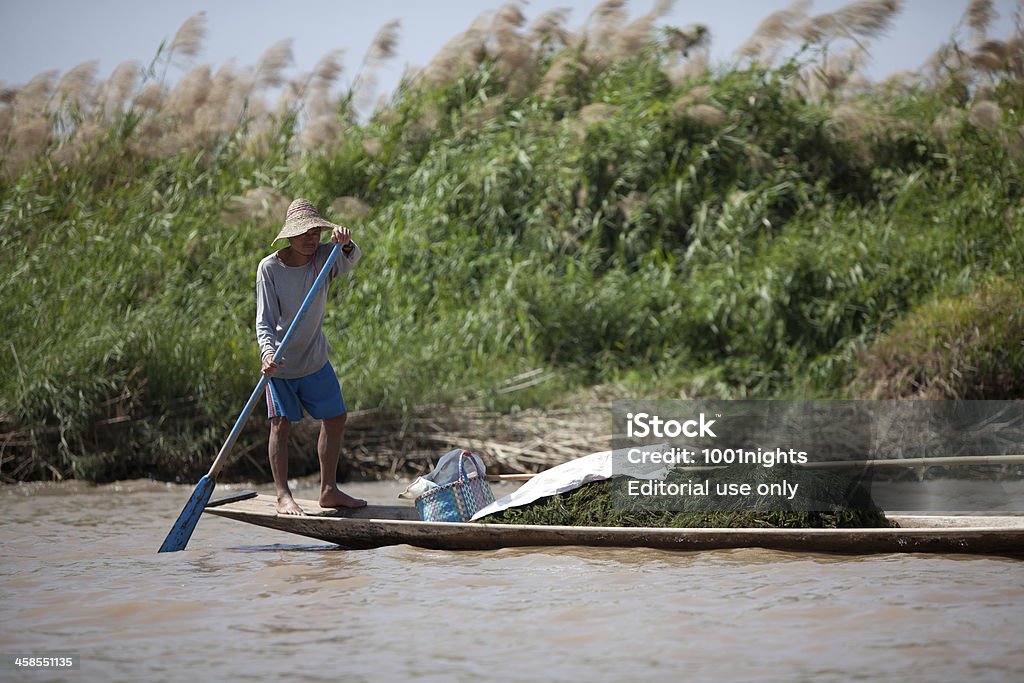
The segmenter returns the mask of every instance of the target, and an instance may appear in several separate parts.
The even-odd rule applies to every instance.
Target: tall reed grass
[[[859,75],[862,54],[901,9],[895,0],[862,0],[831,14],[814,16],[805,1],[766,19],[729,66],[707,67],[708,28],[659,26],[668,4],[632,20],[624,2],[609,0],[574,30],[558,11],[528,21],[517,4],[482,17],[375,109],[366,110],[374,69],[393,52],[398,26],[390,23],[345,87],[338,51],[328,53],[312,73],[287,77],[291,43],[276,43],[253,67],[195,65],[191,62],[204,35],[204,16],[192,17],[145,68],[126,63],[101,84],[89,63],[63,75],[47,73],[0,96],[0,317],[5,333],[0,355],[10,370],[0,380],[0,472],[9,479],[146,477],[191,480],[205,468],[258,374],[253,328],[253,274],[292,197],[304,195],[349,224],[367,256],[352,277],[334,284],[326,325],[350,407],[413,411],[423,406],[468,401],[503,410],[577,400],[584,389],[599,384],[615,395],[706,396],[867,396],[883,380],[857,372],[896,365],[885,346],[917,329],[969,326],[977,308],[940,303],[1020,293],[1024,221],[1024,36],[1020,27],[1005,41],[986,36],[991,17],[977,2],[925,70],[877,85]],[[972,350],[929,365],[943,336],[904,345],[924,373],[954,374],[1000,347],[962,336]],[[1017,396],[1017,383],[993,390],[991,377],[1021,376],[1022,353],[997,356],[1014,367],[951,394]],[[549,380],[510,394],[503,379],[543,367]],[[1008,325],[1001,346],[1020,345]]]

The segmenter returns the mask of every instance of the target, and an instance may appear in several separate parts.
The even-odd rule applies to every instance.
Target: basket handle
[[[469,477],[464,464],[465,460],[472,458],[472,452],[465,449],[461,449],[459,460],[459,470],[460,482],[468,481]],[[474,469],[477,475],[477,478],[481,478],[481,475],[474,460]]]

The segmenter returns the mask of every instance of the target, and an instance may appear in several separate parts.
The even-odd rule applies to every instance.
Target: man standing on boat
[[[304,318],[300,320],[289,343],[286,359],[274,363],[275,353],[333,247],[328,243],[321,244],[321,232],[331,231],[331,243],[343,245],[328,275],[328,283],[338,275],[351,270],[362,256],[361,249],[352,241],[349,229],[326,221],[311,202],[302,198],[293,200],[287,211],[284,226],[274,241],[287,240],[289,245],[264,258],[258,266],[256,282],[257,300],[256,333],[262,356],[262,372],[271,377],[267,387],[268,414],[270,421],[269,457],[277,495],[278,514],[302,515],[303,511],[295,501],[288,485],[288,446],[291,423],[303,419],[303,408],[315,419],[322,420],[318,444],[321,479],[319,502],[322,507],[358,508],[366,505],[366,501],[345,494],[337,487],[337,470],[347,414],[338,379],[328,357],[330,349],[322,328],[326,308],[328,285],[317,292]]]

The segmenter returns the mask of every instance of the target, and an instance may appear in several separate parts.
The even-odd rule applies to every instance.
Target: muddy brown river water
[[[233,680],[358,681],[428,680],[577,681],[689,680],[754,681],[1024,681],[1024,562],[996,557],[897,555],[850,557],[748,550],[683,553],[629,549],[523,549],[483,552],[441,552],[402,546],[353,552],[220,518],[203,517],[184,553],[155,553],[193,488],[140,481],[95,487],[77,484],[8,486],[1,489],[0,541],[0,681],[228,681]],[[75,654],[81,664],[77,671],[28,671],[7,661],[13,655]],[[349,484],[345,490],[378,502],[392,502],[404,483]],[[240,488],[219,486],[215,498]],[[313,497],[306,484],[296,494]]]

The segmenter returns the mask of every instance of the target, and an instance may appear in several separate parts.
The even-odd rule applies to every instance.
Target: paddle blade
[[[174,552],[184,550],[215,487],[216,482],[207,475],[204,475],[197,485],[191,497],[184,507],[180,515],[160,548],[158,552]]]

